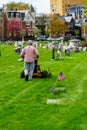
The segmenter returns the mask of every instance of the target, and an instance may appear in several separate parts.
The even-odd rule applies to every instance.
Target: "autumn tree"
[[[83,1],[84,5],[87,5],[87,0],[85,0]]]
[[[16,3],[17,2],[9,2],[11,3],[7,3],[6,6],[7,10],[12,10],[10,9],[17,10],[29,10],[29,4],[20,2]]]
[[[64,34],[67,28],[67,27],[64,22],[60,19],[58,17],[56,14],[54,14],[51,21],[50,20],[49,29],[51,34],[53,35],[57,35],[58,36],[60,34]]]
[[[36,27],[33,29],[34,35],[38,36],[37,35],[40,33],[40,29]]]
[[[86,23],[87,15],[87,6],[84,11],[84,21],[82,25],[82,31],[83,29],[82,34],[83,38],[87,41],[87,21]]]

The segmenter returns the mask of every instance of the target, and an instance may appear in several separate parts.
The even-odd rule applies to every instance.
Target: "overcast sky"
[[[37,11],[36,9],[37,13],[50,13],[50,0],[0,0],[0,7],[3,3],[4,4],[8,3],[12,1],[17,2],[23,2],[31,4],[35,7],[36,7]]]

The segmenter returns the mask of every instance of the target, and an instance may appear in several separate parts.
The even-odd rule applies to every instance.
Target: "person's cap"
[[[29,40],[28,43],[30,45],[32,45],[32,40]]]

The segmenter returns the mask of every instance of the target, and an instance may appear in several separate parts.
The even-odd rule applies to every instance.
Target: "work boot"
[[[26,75],[25,78],[26,81],[28,81],[28,75]]]

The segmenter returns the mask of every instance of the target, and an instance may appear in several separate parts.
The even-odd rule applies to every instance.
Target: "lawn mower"
[[[37,77],[42,78],[46,78],[51,76],[51,72],[48,70],[42,70],[40,69],[40,65],[38,63],[38,59],[36,57],[34,62],[35,64],[35,68],[33,74],[33,78],[39,78]],[[24,78],[25,77],[24,72],[24,70],[23,70],[20,75],[20,78]]]

